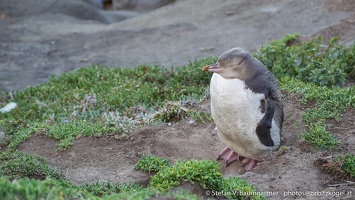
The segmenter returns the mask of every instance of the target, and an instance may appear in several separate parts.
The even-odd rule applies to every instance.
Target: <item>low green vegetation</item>
[[[182,181],[185,182],[190,182],[192,185],[196,180],[203,189],[207,189],[214,190],[218,191],[222,189],[221,184],[223,179],[221,175],[218,163],[214,161],[208,160],[196,161],[198,160],[189,160],[187,161],[179,161],[173,166],[164,168],[151,178],[150,187],[160,189],[158,190],[167,191],[175,186],[179,185]]]
[[[355,179],[355,156],[351,154],[346,154],[343,159],[343,163],[341,169],[344,173],[348,175],[353,179]]]
[[[261,195],[257,193],[253,186],[239,178],[231,177],[227,179],[223,178],[220,171],[219,165],[216,161],[206,160],[199,161],[195,160],[178,161],[175,165],[171,166],[169,162],[165,159],[149,156],[144,156],[136,163],[135,169],[147,172],[158,172],[151,177],[149,187],[145,188],[141,186],[134,184],[98,183],[86,184],[79,186],[73,185],[55,169],[49,167],[47,163],[41,158],[20,152],[9,152],[5,153],[1,153],[0,177],[0,195],[1,199],[17,198],[18,199],[87,199],[119,199],[123,198],[136,199],[149,199],[153,196],[169,197],[179,199],[183,198],[194,199],[200,199],[195,195],[182,190],[171,192],[170,189],[184,182],[194,184],[198,184],[207,191],[214,191],[208,195],[223,191],[224,197],[238,199],[265,199]],[[250,192],[255,192],[255,195],[244,195],[247,194],[254,194]]]
[[[335,157],[331,156],[327,156],[322,158],[318,158],[317,161],[321,166],[324,172],[334,175],[336,178],[340,179],[351,180],[355,181],[355,155],[351,154],[347,154],[344,156],[337,156]]]
[[[51,199],[55,200],[72,199],[85,199],[96,200],[100,199],[104,200],[125,199],[139,199],[141,200],[154,198],[171,199],[190,199],[194,200],[201,199],[195,195],[183,190],[179,190],[175,192],[168,192],[164,193],[157,190],[147,189],[137,185],[124,185],[126,184],[119,185],[107,183],[97,183],[81,186],[77,186],[62,182],[54,179],[48,178],[42,181],[26,178],[11,181],[5,176],[0,177],[0,195],[1,199]]]
[[[53,178],[54,179],[58,179],[62,178],[62,174],[56,170],[49,167],[43,158],[36,156],[32,156],[21,152],[17,152],[11,153],[8,152],[4,153],[0,153],[0,176],[6,176],[12,179],[19,179],[28,177],[36,179],[43,180],[47,177]]]
[[[306,142],[317,148],[328,149],[335,149],[340,143],[331,132],[330,133],[327,129],[329,125],[325,121],[332,119],[338,122],[342,119],[342,112],[346,111],[346,109],[351,109],[355,108],[355,87],[344,87],[340,88],[336,87],[317,86],[312,83],[306,83],[290,77],[280,78],[281,88],[290,92],[299,94],[302,96],[301,103],[305,106],[310,103],[315,104],[315,105],[306,109],[302,117],[304,122],[306,122],[309,129],[300,135],[305,138]]]
[[[26,178],[10,181],[5,175],[0,178],[0,195],[1,199],[54,199],[56,200],[85,197],[83,196],[85,195],[78,192],[73,189],[69,189],[60,185],[58,181],[50,178],[40,181],[33,179]]]
[[[281,79],[281,87],[285,90],[298,93],[302,95],[301,103],[306,106],[309,103],[315,103],[315,107],[307,108],[303,116],[303,120],[308,124],[309,131],[306,131],[300,135],[305,138],[306,142],[317,148],[328,149],[335,149],[340,143],[334,136],[334,135],[327,130],[326,120],[333,119],[338,122],[342,119],[342,112],[346,111],[346,109],[355,108],[355,86],[342,88],[334,87],[316,86],[315,84],[302,82],[293,78],[286,77]]]
[[[205,160],[201,161],[193,160],[179,161],[172,166],[167,160],[146,155],[137,163],[136,168],[153,174],[148,188],[132,184],[97,183],[74,186],[61,175],[56,169],[50,168],[42,158],[22,153],[17,151],[18,146],[33,134],[41,134],[57,140],[57,151],[69,149],[74,139],[80,136],[103,137],[115,139],[128,134],[135,128],[162,122],[174,122],[191,118],[197,122],[205,123],[212,121],[211,114],[194,109],[192,105],[200,102],[208,97],[208,86],[211,74],[200,71],[203,66],[216,62],[217,57],[192,61],[186,66],[168,69],[156,66],[141,66],[130,69],[113,68],[98,66],[93,66],[55,77],[43,84],[20,91],[0,94],[0,108],[10,102],[16,102],[18,106],[9,113],[0,113],[0,133],[6,133],[0,144],[3,150],[0,154],[0,200],[15,196],[21,199],[147,199],[151,197],[164,196],[180,199],[198,199],[198,197],[185,191],[177,191],[171,192],[171,188],[183,183],[197,184],[207,191],[230,191],[255,192],[254,188],[244,180],[234,177],[222,178],[217,162]],[[299,94],[301,103],[306,109],[302,118],[307,126],[305,131],[299,135],[312,147],[330,150],[336,149],[341,143],[330,130],[328,120],[341,121],[343,111],[355,108],[355,86],[346,87],[347,79],[355,77],[355,45],[348,47],[340,45],[335,38],[325,43],[320,36],[313,40],[296,43],[297,34],[287,35],[281,40],[267,43],[253,54],[268,67],[279,80],[282,90]],[[355,177],[354,155],[348,154],[332,162],[325,171],[334,169],[344,177]],[[229,198],[264,199],[259,195],[246,196],[233,193],[224,193],[224,197]]]
[[[326,126],[324,122],[325,121],[319,121],[314,124],[309,124],[309,131],[302,132],[300,136],[304,138],[308,144],[309,144],[316,148],[327,149],[335,149],[340,143],[340,141],[335,138],[333,134],[326,130]]]
[[[51,138],[53,138],[59,141],[57,145],[57,150],[65,150],[72,145],[72,140],[80,134],[86,136],[93,136],[100,137],[104,135],[109,135],[113,134],[116,129],[109,126],[105,126],[101,123],[95,123],[82,120],[75,120],[65,123],[41,123],[37,122],[31,123],[30,122],[24,127],[20,127],[17,131],[15,135],[10,135],[9,139],[10,143],[7,147],[8,150],[16,150],[19,144],[24,141],[33,133],[39,134],[43,134]]]
[[[11,101],[17,102],[20,109],[16,109],[14,112],[3,114],[5,118],[16,120],[16,122],[44,120],[53,120],[57,122],[73,120],[73,118],[91,120],[107,112],[115,112],[122,117],[132,117],[133,112],[132,109],[141,106],[148,108],[157,108],[163,105],[168,101],[190,100],[199,100],[203,99],[206,92],[207,83],[209,82],[210,74],[200,71],[201,65],[215,62],[217,59],[207,58],[207,59],[191,62],[188,67],[181,67],[174,69],[168,69],[156,66],[140,66],[133,69],[121,68],[114,68],[95,66],[80,69],[76,71],[51,78],[48,82],[16,93]],[[3,104],[11,99],[8,94],[3,94],[0,99]]]
[[[222,177],[219,165],[216,161],[206,160],[195,160],[177,161],[175,165],[170,166],[165,159],[158,158],[150,156],[145,156],[137,163],[136,168],[145,171],[152,172],[159,171],[153,176],[152,176],[148,187],[152,189],[157,189],[160,191],[168,191],[174,187],[184,182],[192,184],[198,183],[203,189],[207,191],[206,195],[212,195],[220,192],[220,197],[239,199],[264,199],[264,197],[256,193],[256,191],[253,186],[247,183],[246,181],[236,177],[231,177],[227,179]],[[242,195],[245,194],[253,194],[252,192],[257,195]]]
[[[348,48],[346,48],[337,42],[337,38],[332,38],[328,43],[324,44],[322,36],[319,36],[315,39],[304,41],[299,44],[289,45],[289,44],[298,37],[298,34],[292,34],[290,35],[286,35],[282,40],[269,42],[253,54],[274,73],[274,75],[279,78],[286,76],[294,77],[299,80],[305,82],[311,82],[317,85],[330,87],[335,86],[340,86],[344,85],[349,77],[355,75],[355,44]]]
[[[355,86],[347,87],[327,87],[323,86],[321,87],[311,83],[306,83],[293,78],[288,77],[284,77],[280,79],[281,88],[290,92],[299,94],[302,96],[301,101],[302,105],[307,105],[307,103],[313,103],[316,105],[310,108],[307,108],[306,112],[303,118],[306,122],[314,122],[320,119],[335,119],[338,123],[341,119],[341,113],[345,111],[346,109],[355,107]]]
[[[0,153],[0,199],[128,199],[150,199],[152,196],[157,197],[157,196],[181,199],[182,197],[190,199],[200,199],[195,195],[182,190],[174,192],[161,192],[155,188],[145,188],[136,184],[119,184],[107,182],[108,183],[97,183],[86,184],[79,186],[71,184],[64,176],[55,169],[48,166],[48,165],[43,158],[16,151],[17,152],[12,152]],[[145,163],[151,166],[151,162],[155,160],[161,160],[160,158],[150,157],[144,157],[136,164]],[[162,164],[169,165],[169,162],[163,160]],[[151,167],[147,167],[145,168],[154,171]]]
[[[163,158],[160,158],[152,156],[142,156],[141,158],[135,166],[135,169],[138,170],[142,170],[146,172],[157,172],[162,169],[168,167],[170,167],[170,165],[169,161]]]
[[[190,62],[189,66],[170,70],[165,68],[154,66],[142,66],[132,69],[111,68],[96,66],[79,69],[78,71],[53,77],[46,83],[17,92],[12,98],[10,93],[5,93],[0,96],[0,106],[4,105],[9,101],[17,102],[18,107],[9,113],[0,113],[0,128],[4,129],[8,136],[2,143],[8,145],[12,151],[33,133],[42,133],[59,141],[57,150],[64,150],[72,146],[72,141],[77,135],[94,136],[98,137],[111,136],[116,138],[129,133],[132,129],[152,123],[179,120],[190,116],[197,121],[207,122],[212,120],[209,114],[187,108],[184,104],[199,102],[205,98],[210,75],[201,71],[201,65],[215,62],[216,59],[208,58],[198,61]]]

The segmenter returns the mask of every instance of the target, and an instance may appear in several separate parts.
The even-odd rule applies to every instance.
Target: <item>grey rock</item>
[[[144,14],[133,11],[114,11],[106,12],[83,0],[38,0],[34,1],[20,0],[0,0],[0,13],[4,16],[0,21],[0,91],[17,90],[45,82],[51,76],[71,71],[97,63],[107,66],[116,67],[133,67],[144,64],[162,66],[166,67],[187,65],[190,60],[198,59],[210,56],[218,56],[226,50],[236,46],[242,47],[249,51],[259,48],[264,42],[282,38],[285,34],[297,32],[303,35],[311,35],[323,29],[340,22],[355,13],[355,9],[348,9],[351,5],[344,6],[344,2],[316,0],[311,1],[307,0],[258,0],[252,1],[244,0],[238,1],[228,0],[224,1],[206,0],[180,0]],[[354,35],[348,34],[347,42],[354,40]]]
[[[175,2],[177,0],[114,0],[112,1],[113,7],[113,9],[118,10],[133,10],[141,12],[148,12],[168,4]]]

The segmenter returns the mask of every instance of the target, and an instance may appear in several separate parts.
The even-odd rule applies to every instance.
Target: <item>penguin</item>
[[[267,158],[280,147],[282,127],[284,116],[283,107],[281,97],[281,91],[277,80],[273,74],[258,60],[250,53],[241,48],[237,47],[228,50],[221,55],[216,63],[204,67],[203,71],[213,72],[210,83],[211,110],[212,118],[216,125],[217,132],[220,139],[228,146],[220,152],[218,158],[223,160],[227,165],[239,159],[243,163],[245,170],[249,171],[256,167],[258,162],[262,161]]]

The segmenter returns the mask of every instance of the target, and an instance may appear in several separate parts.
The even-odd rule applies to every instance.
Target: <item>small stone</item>
[[[0,112],[3,113],[9,112],[17,106],[18,105],[14,102],[11,102],[9,103],[5,106],[2,108],[0,108]]]

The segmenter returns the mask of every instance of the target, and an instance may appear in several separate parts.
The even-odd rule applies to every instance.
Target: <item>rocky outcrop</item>
[[[253,1],[245,0],[237,1],[229,0],[225,1],[207,0],[180,0],[147,13],[140,13],[136,11],[105,11],[94,5],[93,0],[39,0],[35,1],[19,0],[1,0],[0,8],[0,90],[5,91],[18,89],[44,82],[52,75],[56,75],[94,64],[100,64],[105,66],[132,67],[144,64],[169,67],[186,65],[190,60],[212,56],[217,56],[231,47],[239,46],[251,51],[261,46],[264,42],[281,38],[284,34],[297,32],[304,36],[310,36],[326,30],[327,35],[339,35],[348,45],[354,41],[354,22],[351,17],[355,12],[350,1],[298,0],[257,0]]]

